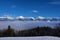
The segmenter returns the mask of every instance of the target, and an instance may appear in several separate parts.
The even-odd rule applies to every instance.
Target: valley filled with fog
[[[31,29],[39,26],[40,27],[48,26],[53,28],[54,27],[58,24],[60,23],[60,21],[0,21],[0,29],[4,29],[8,28],[8,25],[12,26],[10,27],[16,30],[20,30]]]

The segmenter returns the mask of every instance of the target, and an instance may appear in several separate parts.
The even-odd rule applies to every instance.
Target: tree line
[[[17,31],[11,28],[10,24],[7,29],[3,30],[0,30],[0,37],[25,37],[38,36],[55,36],[60,37],[60,25],[56,26],[55,28],[47,27],[39,27],[39,26],[35,28],[27,30],[19,30]]]

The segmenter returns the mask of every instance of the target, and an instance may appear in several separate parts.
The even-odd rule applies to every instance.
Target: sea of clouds
[[[8,28],[8,25],[12,26],[10,27],[17,30],[21,30],[30,29],[40,26],[38,27],[48,26],[53,28],[54,27],[58,24],[60,23],[60,21],[53,21],[49,22],[45,21],[0,21],[0,29],[4,29]]]

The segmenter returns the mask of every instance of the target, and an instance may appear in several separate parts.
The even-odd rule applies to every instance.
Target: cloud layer
[[[57,21],[48,22],[50,21],[46,22],[48,21],[0,21],[0,29],[4,29],[8,28],[8,25],[12,26],[10,27],[16,30],[22,30],[34,28],[38,26],[42,27],[40,26],[44,27],[42,26],[48,26],[54,28],[52,27],[56,26],[56,24],[60,23],[60,21],[55,22]]]

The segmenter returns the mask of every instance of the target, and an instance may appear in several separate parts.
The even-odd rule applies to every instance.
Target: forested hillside
[[[37,26],[36,28],[25,30],[16,30],[12,29],[10,25],[9,25],[7,29],[4,29],[0,30],[0,37],[25,37],[38,36],[55,36],[60,37],[60,25],[56,26],[54,27],[56,28],[45,27],[47,26],[41,27]]]

